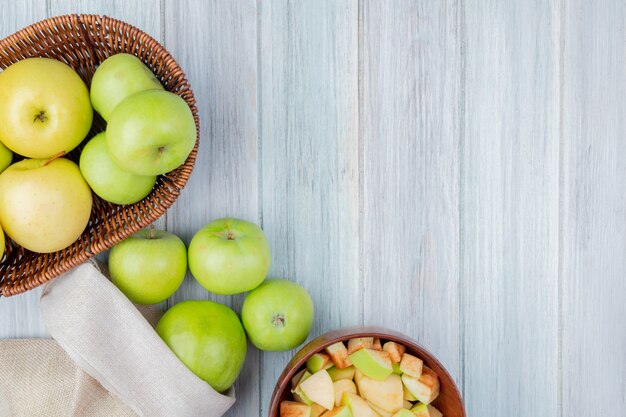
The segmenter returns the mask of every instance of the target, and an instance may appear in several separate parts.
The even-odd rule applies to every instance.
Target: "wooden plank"
[[[179,2],[165,2],[165,45],[186,72],[198,102],[201,127],[201,142],[194,172],[186,188],[167,215],[167,228],[181,236],[188,243],[195,232],[211,220],[228,216],[243,218],[255,222],[259,222],[257,143],[257,14],[255,1],[249,0],[232,2],[190,0]],[[226,416],[257,416],[259,412],[259,352],[250,347],[244,369],[236,385],[238,401]],[[189,275],[182,287],[170,300],[170,305],[186,299],[210,299],[227,304],[239,311],[243,296],[220,297],[209,294]]]
[[[361,323],[361,310],[358,251],[358,2],[311,1],[260,2],[260,63],[261,101],[262,189],[261,193],[263,224],[273,252],[271,275],[290,279],[306,287],[315,302],[316,314],[312,337],[334,328]],[[280,373],[294,352],[264,354],[262,358],[261,381],[262,405],[260,415],[266,417],[272,390]]]
[[[465,129],[462,150],[462,262],[464,358],[463,366],[465,394],[468,415],[513,416],[557,416],[558,335],[559,107],[559,1],[540,1],[520,2],[511,0],[506,2],[481,1],[466,5]]]
[[[626,236],[624,179],[626,172],[626,120],[623,113],[626,106],[626,51],[623,46],[626,35],[626,4],[621,1],[590,2],[577,0],[563,3],[563,98],[562,171],[563,175],[562,208],[563,227],[561,268],[562,296],[562,416],[583,415],[623,416],[626,409],[626,328],[623,321],[626,316]]]
[[[382,325],[402,331],[419,341],[440,359],[456,380],[460,382],[459,287],[459,148],[461,129],[461,18],[460,1],[430,2],[401,1],[386,3],[364,0],[362,12],[363,57],[361,118],[363,155],[363,193],[362,248],[364,316],[365,323]]]
[[[0,339],[8,338],[45,337],[47,333],[39,314],[39,298],[41,289],[37,289],[27,293],[8,298],[0,298]],[[28,0],[17,2],[8,2],[2,5],[2,13],[0,13],[0,38],[4,38],[20,29],[45,17],[46,9],[45,0]]]

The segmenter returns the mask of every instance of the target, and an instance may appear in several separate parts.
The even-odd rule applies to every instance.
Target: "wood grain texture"
[[[388,2],[364,1],[362,8],[362,28],[363,42],[361,108],[362,174],[362,210],[363,320],[366,325],[382,325],[401,331],[416,339],[436,355],[456,380],[460,383],[459,252],[459,147],[461,131],[461,10],[459,1],[416,2],[412,1]]]
[[[584,415],[623,416],[626,409],[626,328],[623,321],[626,316],[626,196],[624,181],[626,174],[626,120],[623,115],[626,104],[626,51],[624,47],[626,36],[626,3],[616,1],[589,2],[577,0],[565,3],[563,19],[563,137],[562,241],[561,274],[563,290],[562,315],[562,416]],[[585,396],[591,401],[580,401]]]
[[[40,316],[39,304],[40,288],[11,298],[0,298],[0,338],[14,338],[47,337],[47,333]],[[17,2],[5,2],[1,3],[0,22],[0,38],[3,38],[36,21],[45,18],[46,6],[45,0],[28,0]]]
[[[359,324],[361,320],[361,304],[359,288],[358,233],[358,10],[357,2],[345,2],[308,0],[283,2],[263,2],[260,7],[260,52],[262,176],[261,200],[264,226],[273,254],[272,275],[289,279],[303,285],[313,297],[316,308],[312,337],[337,327]],[[272,391],[280,373],[294,352],[278,353],[265,353],[262,358],[261,381],[262,405],[260,416],[266,416]]]
[[[558,336],[559,93],[558,1],[538,1],[520,2],[512,0],[505,2],[486,1],[466,3],[466,35],[465,128],[462,158],[462,215],[463,233],[462,268],[464,340],[464,391],[469,416],[557,416]]]
[[[255,0],[227,2],[219,1],[188,0],[178,2],[166,1],[165,45],[185,71],[197,98],[201,125],[201,142],[194,172],[182,194],[167,214],[167,229],[179,235],[188,243],[195,232],[211,220],[226,216],[242,218],[255,222],[259,221],[258,191],[257,118],[257,14]],[[259,412],[259,352],[250,346],[245,366],[236,384],[238,401],[226,416],[256,416]],[[189,275],[180,289],[170,300],[170,305],[188,299],[209,299],[227,304],[239,312],[243,296],[228,297],[211,295]]]

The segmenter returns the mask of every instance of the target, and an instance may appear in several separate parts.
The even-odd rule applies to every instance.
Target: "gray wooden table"
[[[160,224],[188,240],[199,227],[220,216],[237,216],[261,223],[273,249],[272,275],[290,278],[308,287],[318,309],[312,336],[343,325],[378,324],[404,331],[432,350],[452,373],[464,395],[470,416],[623,416],[626,409],[626,124],[626,5],[623,1],[553,0],[516,1],[446,0],[387,1],[351,0],[269,1],[177,1],[1,0],[0,37],[47,16],[76,12],[105,14],[136,24],[162,42],[185,69],[199,101],[202,130],[200,157],[189,185]],[[238,386],[238,403],[228,416],[265,416],[275,380],[292,353],[260,353],[252,348]],[[45,337],[38,310],[38,291],[0,301],[0,338]],[[188,278],[169,304],[188,298],[215,299],[239,309],[243,297],[213,297]]]

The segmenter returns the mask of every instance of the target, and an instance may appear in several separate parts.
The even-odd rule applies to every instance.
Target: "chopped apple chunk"
[[[368,377],[379,380],[385,380],[393,371],[391,361],[387,352],[364,348],[348,356],[350,360],[356,368]]]
[[[342,404],[348,406],[354,417],[379,417],[379,415],[368,405],[366,401],[356,394],[345,392],[342,399]]]
[[[332,367],[327,370],[333,381],[336,381],[342,379],[350,379],[350,380],[354,379],[355,371],[354,365],[343,369],[335,368],[337,367]]]
[[[323,407],[320,405],[316,403],[312,403],[311,406],[311,412],[310,417],[319,417],[323,415],[327,410]]]
[[[304,381],[300,383],[300,387],[305,396],[312,401],[322,406],[328,410],[332,409],[335,401],[334,396],[334,391],[333,382],[328,374],[327,370],[322,369],[314,374]]]
[[[322,416],[323,417],[353,417],[353,415],[349,407],[344,405],[343,406],[339,406],[329,411],[325,412]]]
[[[424,366],[421,374],[418,379],[407,374],[402,374],[402,381],[407,389],[422,403],[428,404],[438,397],[439,393],[440,385],[437,375],[428,367]]]
[[[306,363],[306,366],[310,373],[314,374],[319,371],[323,369],[327,369],[333,366],[329,356],[325,353],[316,353],[309,358]]]
[[[280,417],[310,417],[311,411],[311,407],[307,405],[301,403],[290,401],[282,401],[280,405]]]
[[[336,368],[343,369],[348,367],[352,365],[352,364],[348,358],[348,352],[346,347],[343,342],[339,342],[327,347],[325,350],[330,357]]]
[[[429,404],[419,403],[410,410],[413,412],[414,416],[421,417],[443,417],[443,414],[436,408]]]
[[[393,363],[398,363],[400,362],[405,351],[405,346],[400,344],[396,342],[391,341],[387,342],[383,346],[383,350],[389,353],[391,359]]]
[[[400,363],[400,370],[404,373],[414,377],[419,378],[422,372],[423,365],[423,361],[421,359],[414,356],[409,353],[404,354]]]
[[[393,374],[389,375],[387,379],[383,380],[378,380],[370,378],[365,375],[361,374],[357,371],[355,375],[355,381],[360,395],[372,405],[385,411],[392,414],[403,408],[403,384],[400,376]]]
[[[406,409],[403,409],[392,415],[392,417],[415,417],[415,414],[410,411]]]
[[[381,338],[374,338],[373,340],[372,349],[381,351],[382,349],[383,351],[382,345],[380,339]]]
[[[354,338],[349,340],[347,348],[349,355],[361,349],[368,349],[372,348],[374,337],[365,337],[363,338]]]
[[[352,380],[346,379],[341,379],[333,383],[335,399],[335,406],[338,407],[341,403],[344,392],[350,392],[356,394],[357,392],[357,388],[355,384]]]

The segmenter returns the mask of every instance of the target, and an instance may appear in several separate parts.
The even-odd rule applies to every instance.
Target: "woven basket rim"
[[[131,205],[115,206],[105,202],[94,194],[94,207],[88,226],[79,239],[67,248],[51,254],[34,254],[19,247],[7,237],[7,248],[0,264],[0,297],[16,295],[39,286],[111,247],[125,238],[147,226],[163,215],[174,202],[186,184],[195,164],[200,138],[200,128],[198,111],[192,89],[181,67],[163,45],[147,33],[133,25],[118,19],[99,14],[66,14],[47,18],[29,25],[0,40],[0,68],[6,68],[5,62],[16,62],[27,57],[53,55],[56,51],[32,42],[42,36],[53,38],[55,34],[60,38],[59,29],[79,33],[70,40],[85,49],[72,49],[75,44],[67,42],[53,45],[61,45],[70,53],[89,58],[88,66],[94,66],[102,62],[97,60],[99,55],[108,56],[124,52],[132,53],[140,58],[160,79],[165,89],[181,96],[188,104],[192,112],[196,126],[196,141],[193,149],[183,165],[170,172],[160,176],[152,192],[140,202]],[[93,214],[103,207],[109,209],[113,218],[106,217],[105,221],[114,225],[115,229],[106,236],[93,236],[104,221]],[[92,37],[97,28],[113,45],[110,51],[99,50]],[[25,270],[30,272],[22,277],[17,275]],[[71,62],[51,56],[72,66]],[[91,131],[84,141],[94,136]],[[134,49],[124,50],[126,44]],[[148,54],[146,60],[139,55]],[[13,256],[19,258],[16,262]]]

